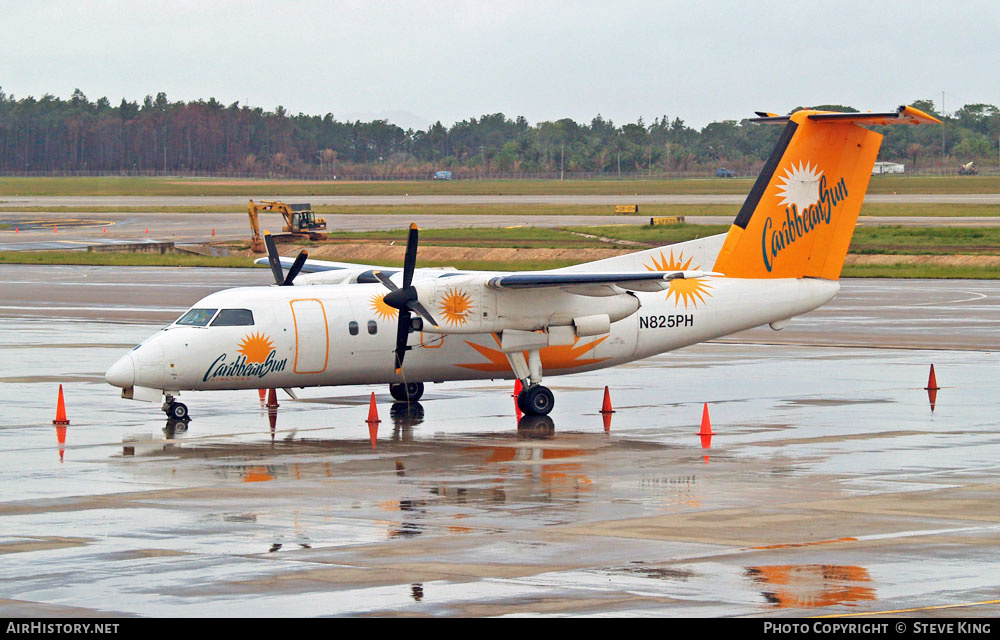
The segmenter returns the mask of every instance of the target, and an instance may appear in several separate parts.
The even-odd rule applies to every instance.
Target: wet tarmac
[[[0,615],[316,616],[325,615],[643,615],[730,616],[868,615],[904,609],[912,616],[996,616],[1000,611],[999,559],[1000,422],[996,417],[998,283],[964,281],[846,281],[839,299],[777,333],[765,328],[609,370],[547,380],[557,397],[552,418],[517,422],[508,382],[430,384],[420,404],[393,404],[383,386],[303,390],[297,402],[279,392],[280,407],[270,414],[253,391],[184,394],[194,419],[185,429],[167,425],[156,406],[121,399],[101,378],[109,363],[209,290],[267,275],[248,270],[1,267],[0,293],[0,448],[3,495],[0,506]],[[65,388],[69,427],[52,426],[59,383]],[[375,391],[382,420],[374,434],[366,424],[368,393]],[[932,409],[925,389],[931,362],[941,386]],[[698,436],[704,402],[709,404],[713,437]],[[615,414],[599,414],[604,385],[610,385]]]

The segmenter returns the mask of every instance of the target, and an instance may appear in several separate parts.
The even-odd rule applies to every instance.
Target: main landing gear
[[[424,391],[424,384],[420,382],[414,383],[393,383],[389,385],[389,389],[390,393],[394,399],[400,402],[413,402],[417,401],[421,398]]]
[[[554,397],[551,391],[547,387],[540,385],[534,385],[523,388],[517,397],[517,403],[522,412],[529,415],[540,416],[548,415],[551,411],[554,405]]]
[[[517,404],[521,411],[528,415],[539,416],[544,416],[550,413],[554,406],[554,397],[551,391],[546,387],[541,385],[542,379],[542,367],[539,349],[529,349],[525,352],[516,351],[517,347],[513,346],[510,351],[504,352],[515,375],[521,382],[523,387],[517,398]]]

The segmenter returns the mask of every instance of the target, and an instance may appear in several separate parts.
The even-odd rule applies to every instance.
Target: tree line
[[[439,121],[424,130],[405,130],[387,120],[339,121],[332,115],[289,114],[281,105],[271,112],[234,103],[227,106],[214,99],[171,102],[163,92],[134,103],[123,98],[116,106],[104,96],[92,102],[77,88],[67,100],[51,95],[17,98],[0,90],[0,173],[170,173],[331,177],[384,176],[427,178],[436,170],[452,170],[456,177],[539,175],[656,175],[713,171],[720,166],[748,175],[757,171],[771,150],[781,128],[733,120],[715,121],[698,130],[667,116],[620,125],[598,115],[586,124],[567,118],[530,124],[522,115],[512,119],[501,113],[471,117],[446,127]],[[882,160],[905,162],[910,169],[952,168],[971,159],[992,164],[997,157],[1000,134],[1000,110],[991,104],[970,104],[943,118],[945,127],[883,127]],[[939,117],[931,100],[916,100],[913,106]],[[858,111],[844,105],[819,105],[828,110]]]

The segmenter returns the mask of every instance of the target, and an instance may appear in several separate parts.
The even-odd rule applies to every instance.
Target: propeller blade
[[[415,223],[411,223],[408,237],[404,262],[403,288],[407,288],[411,285],[415,269],[416,257],[418,242],[418,228]]]
[[[275,242],[269,231],[264,230],[264,239],[267,251],[268,260],[277,285],[282,285],[284,281],[284,276]]]
[[[411,310],[415,311],[428,321],[437,326],[436,322],[419,302],[416,289],[411,286],[415,269],[418,240],[418,227],[411,223],[409,232],[404,260],[403,279],[403,284],[402,288],[396,286],[386,275],[376,271],[373,275],[385,286],[391,291],[382,298],[385,304],[399,310],[395,355],[395,369],[397,374],[401,372],[405,354],[409,348],[407,344],[408,336],[411,330]]]
[[[437,328],[439,325],[423,305],[417,300],[413,300],[407,303],[408,308],[418,313],[421,317]]]
[[[380,271],[373,272],[374,277],[380,281],[387,288],[391,291],[396,291],[399,289],[393,281],[387,275]]]
[[[290,268],[286,276],[281,284],[283,286],[290,286],[302,268],[308,256],[308,252],[302,249],[293,264]]]
[[[395,354],[395,369],[397,373],[401,370],[405,354],[409,348],[407,344],[410,327],[410,311],[404,308],[399,311],[399,322],[397,326],[397,334]]]

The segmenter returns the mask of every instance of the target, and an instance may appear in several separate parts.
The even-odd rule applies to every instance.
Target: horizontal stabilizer
[[[925,124],[941,124],[940,120],[915,108],[903,105],[899,107],[896,111],[879,113],[839,112],[816,112],[807,116],[809,120],[816,122],[834,122],[851,123],[864,125]],[[790,115],[783,116],[762,112],[754,112],[761,117],[748,119],[751,122],[773,124],[784,124],[790,121]]]

